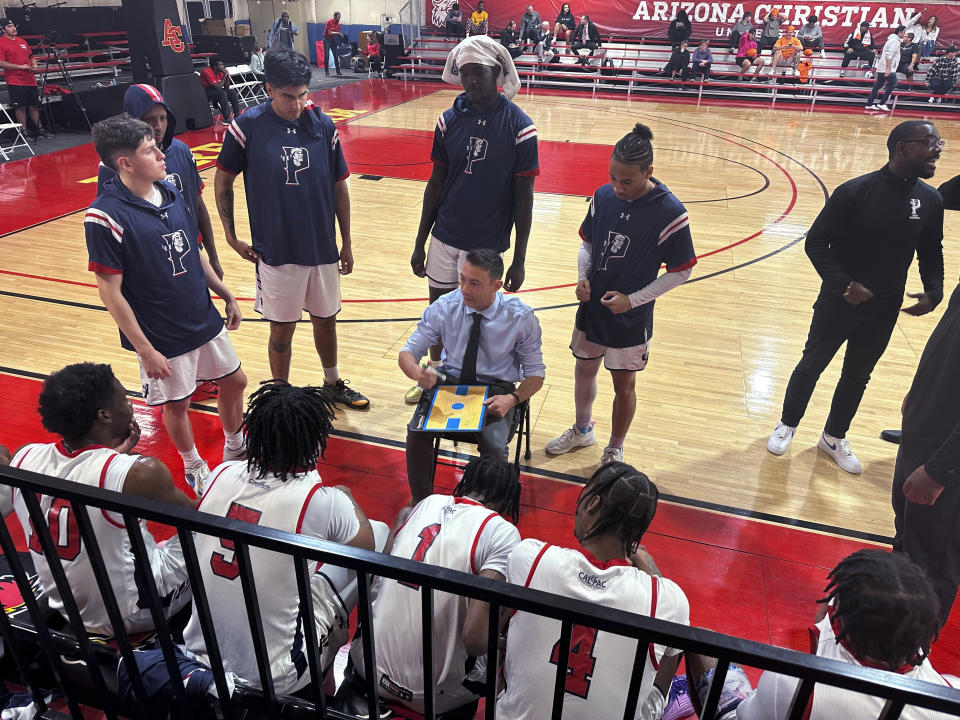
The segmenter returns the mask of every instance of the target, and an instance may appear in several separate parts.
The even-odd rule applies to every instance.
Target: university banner
[[[754,12],[755,25],[761,24],[771,8],[778,8],[784,18],[781,29],[792,23],[799,29],[808,15],[815,14],[819,17],[824,37],[828,44],[840,44],[862,21],[870,22],[877,45],[882,45],[890,31],[923,10],[923,20],[930,14],[937,14],[941,30],[937,45],[942,48],[952,43],[960,44],[960,4],[931,5],[881,2],[800,4],[759,2],[727,2],[644,0],[575,0],[570,3],[575,18],[587,13],[604,36],[611,34],[665,39],[669,22],[680,9],[685,10],[692,23],[692,39],[720,39],[728,36],[731,25],[747,11]],[[511,18],[519,22],[530,0],[485,0],[491,32],[505,26]],[[428,19],[437,27],[443,27],[445,15],[454,0],[425,0]],[[552,27],[562,3],[556,1],[532,0],[533,6]],[[474,9],[475,0],[465,0],[460,5],[465,17]]]

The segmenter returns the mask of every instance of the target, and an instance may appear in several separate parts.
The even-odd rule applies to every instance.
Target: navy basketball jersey
[[[267,265],[294,264],[308,266],[336,263],[339,259],[335,228],[335,183],[349,176],[338,132],[332,120],[310,103],[296,122],[290,122],[275,114],[269,100],[237,116],[228,128],[217,163],[218,167],[231,174],[243,173],[253,248]]]
[[[639,199],[629,202],[617,198],[611,185],[607,184],[595,191],[587,214],[580,228],[580,236],[591,247],[591,300],[581,303],[577,314],[576,327],[585,333],[589,341],[609,347],[621,348],[641,345],[652,337],[654,301],[646,303],[621,314],[614,314],[599,301],[608,290],[630,294],[647,286],[657,278],[661,265],[665,264],[668,272],[676,272],[692,267],[696,262],[687,213],[681,202],[661,182],[651,178],[654,188]]]
[[[537,131],[532,120],[503,94],[492,108],[482,113],[475,111],[465,93],[457,97],[451,108],[443,112],[436,126],[431,156],[433,161],[446,167],[447,172],[437,217],[431,234],[439,240],[461,250],[487,248],[502,252],[509,248],[511,230],[514,220],[514,178],[520,176],[534,176],[539,174]]]

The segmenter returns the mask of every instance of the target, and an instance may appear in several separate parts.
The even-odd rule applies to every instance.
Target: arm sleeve
[[[238,117],[228,126],[228,130],[224,135],[222,146],[216,163],[218,167],[232,174],[236,175],[246,170],[247,162],[245,147],[247,140],[246,130],[241,126]]]
[[[440,115],[437,125],[435,129],[431,154],[431,159],[435,162],[445,167],[449,165],[449,160],[444,142],[445,122],[443,115]]]
[[[522,334],[515,347],[515,352],[519,361],[522,377],[545,377],[545,366],[542,354],[542,332],[538,319],[533,311],[530,309],[523,321],[523,329]]]
[[[675,273],[692,268],[697,262],[690,231],[688,215],[685,211],[663,231],[672,233],[664,240],[665,249],[663,259],[668,273]]]
[[[113,218],[104,212],[91,207],[87,212],[84,223],[85,238],[88,251],[88,269],[93,272],[98,272],[108,274],[122,274],[124,269],[122,246],[123,231]]]
[[[832,249],[838,239],[845,235],[847,216],[851,208],[846,191],[842,186],[834,191],[808,231],[805,243],[805,251],[826,286],[840,296],[854,279],[843,270],[837,262]]]
[[[353,504],[346,494],[335,488],[325,488],[325,490],[313,495],[306,511],[302,528],[303,534],[343,544],[350,542],[359,533],[360,525]]]
[[[350,175],[343,151],[338,130],[334,125],[332,131],[330,160],[332,173],[335,181],[339,182],[346,179]],[[332,120],[329,124],[333,125]]]
[[[919,271],[925,293],[934,300],[934,305],[939,304],[943,297],[943,281],[944,271],[942,241],[943,215],[943,205],[938,202],[936,211],[928,225],[923,236],[918,244],[917,253]]]
[[[591,251],[590,247],[586,241],[582,241],[577,257],[578,275],[578,282],[589,277],[591,270]]]
[[[428,306],[416,328],[401,350],[411,352],[418,361],[425,355],[431,346],[442,342],[443,304],[434,302]]]
[[[532,176],[539,175],[538,142],[536,127],[527,117],[520,123],[521,127],[517,131],[515,138],[516,150],[513,171],[514,176]]]
[[[953,429],[951,433],[924,466],[927,472],[937,483],[946,487],[956,486],[960,480],[960,422]]]
[[[689,278],[692,273],[692,268],[687,268],[683,270],[675,272],[668,272],[661,275],[654,281],[642,288],[628,295],[632,309],[647,303],[684,283]]]
[[[519,532],[512,524],[500,517],[496,517],[485,526],[479,538],[473,557],[473,566],[477,569],[478,573],[484,570],[492,570],[498,572],[506,577],[508,557],[513,549],[521,540]]]

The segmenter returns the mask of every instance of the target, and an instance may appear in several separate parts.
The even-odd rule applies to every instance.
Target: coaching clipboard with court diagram
[[[483,428],[487,408],[484,403],[489,393],[489,387],[476,385],[443,385],[437,387],[423,423],[421,430],[431,432],[477,432]]]

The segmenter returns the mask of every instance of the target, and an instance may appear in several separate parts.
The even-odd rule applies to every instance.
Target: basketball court
[[[775,110],[539,92],[515,98],[539,129],[540,165],[522,297],[539,314],[547,373],[544,388],[531,399],[533,456],[525,473],[521,533],[571,545],[572,515],[580,485],[598,463],[603,443],[555,458],[544,455],[543,446],[573,422],[573,361],[568,348],[575,310],[577,231],[594,188],[606,182],[611,146],[638,121],[654,130],[655,174],[687,205],[698,261],[690,281],[658,301],[649,367],[637,377],[638,412],[625,445],[625,460],[648,473],[665,497],[646,542],[665,575],[679,582],[691,600],[692,622],[743,637],[805,649],[805,638],[828,568],[860,546],[888,544],[894,528],[889,494],[897,448],[878,439],[881,429],[899,426],[900,405],[929,334],[947,305],[920,319],[903,314],[886,353],[877,367],[848,437],[865,468],[861,476],[848,475],[815,448],[839,372],[839,359],[825,372],[790,450],[781,458],[766,452],[765,440],[777,422],[786,382],[800,355],[820,281],[803,251],[803,236],[834,186],[886,163],[886,135],[902,119],[856,113]],[[337,121],[349,167],[355,271],[343,281],[343,309],[339,317],[340,373],[372,400],[369,412],[340,410],[323,474],[327,483],[348,485],[371,517],[389,522],[409,497],[401,448],[412,409],[402,401],[409,382],[396,365],[397,354],[426,305],[426,281],[413,276],[409,266],[436,119],[458,94],[450,85],[373,80],[316,93],[313,99]],[[97,159],[91,144],[0,166],[0,286],[7,332],[0,348],[0,441],[12,448],[43,437],[34,403],[43,375],[74,361],[109,362],[132,394],[139,388],[136,358],[119,347],[116,327],[100,303],[83,240],[83,211],[94,197]],[[268,328],[253,311],[254,269],[225,245],[217,219],[213,221],[227,284],[239,298],[245,321],[231,336],[253,389],[269,375],[266,351]],[[145,432],[140,451],[163,457],[182,483],[181,465],[157,415],[140,404],[136,415]],[[212,214],[214,165],[224,128],[180,135],[195,151]],[[291,383],[305,384],[323,381],[308,325],[294,337]],[[931,659],[940,672],[960,672],[960,617],[955,612]],[[936,123],[946,144],[933,185],[960,173],[960,131],[951,119]],[[195,407],[200,453],[212,462],[219,457],[222,436],[212,405]],[[960,272],[960,254],[955,243],[960,216],[947,212],[945,227],[945,293],[949,295]],[[612,385],[602,373],[595,414],[599,439],[608,435]],[[242,193],[237,192],[238,235],[249,240]],[[442,468],[437,487],[453,489],[457,472]],[[907,292],[922,290],[914,263]]]

